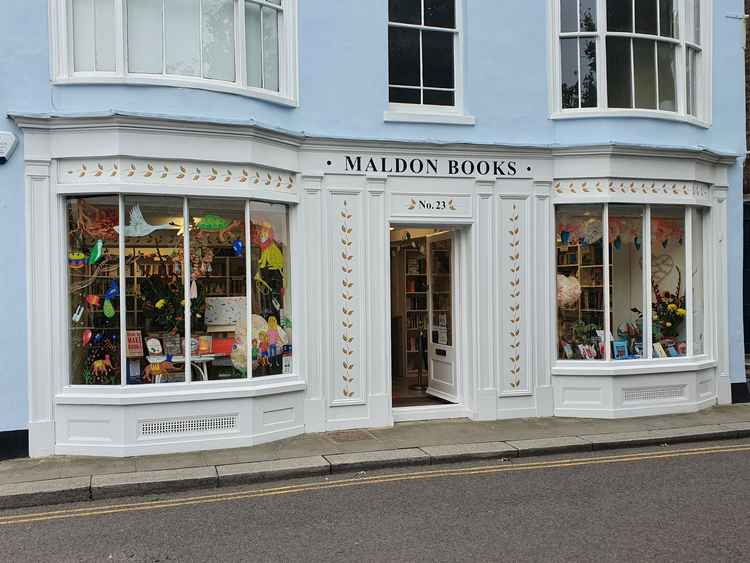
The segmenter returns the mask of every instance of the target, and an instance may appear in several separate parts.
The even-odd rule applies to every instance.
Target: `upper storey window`
[[[292,105],[296,103],[296,0],[57,0],[55,15],[59,39],[56,43],[56,79],[61,82],[115,82],[158,83],[226,91],[259,97]]]
[[[443,122],[462,123],[473,122],[473,118],[461,115],[460,62],[460,0],[389,0],[388,28],[389,98],[391,112],[386,112],[387,120],[401,120],[398,115],[410,114],[419,116],[412,121],[434,121],[428,117],[440,115],[447,119]],[[450,120],[451,113],[454,119]]]
[[[666,117],[682,117],[707,122],[709,83],[706,24],[709,0],[555,0],[558,39],[556,43],[557,69],[555,110],[558,116],[598,114],[602,109],[609,113],[628,113]]]

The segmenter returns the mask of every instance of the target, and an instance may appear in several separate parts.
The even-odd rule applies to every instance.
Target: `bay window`
[[[70,383],[77,385],[127,385],[228,380],[292,372],[292,335],[288,223],[286,206],[239,199],[114,195],[110,196],[75,197],[67,199]]]
[[[560,115],[593,115],[598,111],[648,113],[657,116],[685,116],[707,121],[707,102],[704,90],[707,86],[707,56],[704,52],[705,39],[701,30],[710,0],[554,0],[557,33],[556,50],[557,56],[555,110]]]
[[[60,82],[112,82],[155,83],[220,90],[250,95],[289,104],[296,103],[296,0],[55,0],[54,9],[58,39],[55,43],[56,79]]]
[[[708,227],[704,208],[683,206],[612,204],[558,205],[556,211],[556,261],[558,357],[562,360],[631,360],[673,358],[705,354],[704,297],[704,230]]]

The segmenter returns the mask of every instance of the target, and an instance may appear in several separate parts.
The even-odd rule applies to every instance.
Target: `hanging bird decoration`
[[[130,223],[122,229],[119,225],[114,227],[115,231],[119,234],[121,230],[125,237],[142,237],[147,236],[158,230],[179,230],[181,227],[173,223],[169,223],[156,225],[152,225],[146,222],[139,205],[135,205],[131,209],[129,216]]]

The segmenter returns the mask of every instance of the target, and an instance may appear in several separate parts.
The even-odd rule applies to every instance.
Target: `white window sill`
[[[64,388],[62,392],[55,397],[56,404],[79,405],[135,405],[186,402],[209,400],[257,397],[303,391],[306,389],[306,383],[296,375],[290,374],[242,380],[183,383],[171,383],[116,386],[71,385]]]
[[[636,118],[657,119],[678,122],[688,123],[703,128],[710,128],[711,124],[708,122],[689,115],[666,111],[638,109],[588,110],[581,110],[573,109],[554,112],[550,115],[550,119],[555,120],[564,120],[586,118],[616,118],[623,117]]]
[[[289,107],[299,107],[296,99],[272,91],[240,86],[227,82],[202,79],[193,79],[174,76],[165,77],[161,76],[135,75],[130,74],[126,76],[116,75],[98,75],[94,74],[88,75],[83,74],[65,78],[59,78],[53,81],[53,85],[85,85],[108,84],[162,86],[187,88],[233,94],[265,101]]]
[[[551,371],[553,375],[560,376],[624,376],[661,374],[698,371],[715,367],[717,363],[704,355],[687,358],[675,358],[607,361],[601,360],[559,360],[555,362]]]
[[[444,112],[426,111],[420,111],[416,108],[414,111],[392,110],[388,110],[384,112],[384,122],[391,122],[414,123],[437,124],[464,125],[474,125],[476,121],[475,117],[461,113],[448,111]]]

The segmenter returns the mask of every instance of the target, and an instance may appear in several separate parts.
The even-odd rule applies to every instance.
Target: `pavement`
[[[750,436],[750,403],[706,409],[697,413],[611,420],[562,418],[556,417],[477,422],[464,419],[396,424],[391,428],[309,434],[253,447],[175,454],[117,458],[68,456],[0,461],[0,510],[63,503],[94,501],[127,496],[170,493],[196,489],[206,489],[389,468],[471,462],[475,460],[511,459],[554,454],[724,439],[738,439]]]

